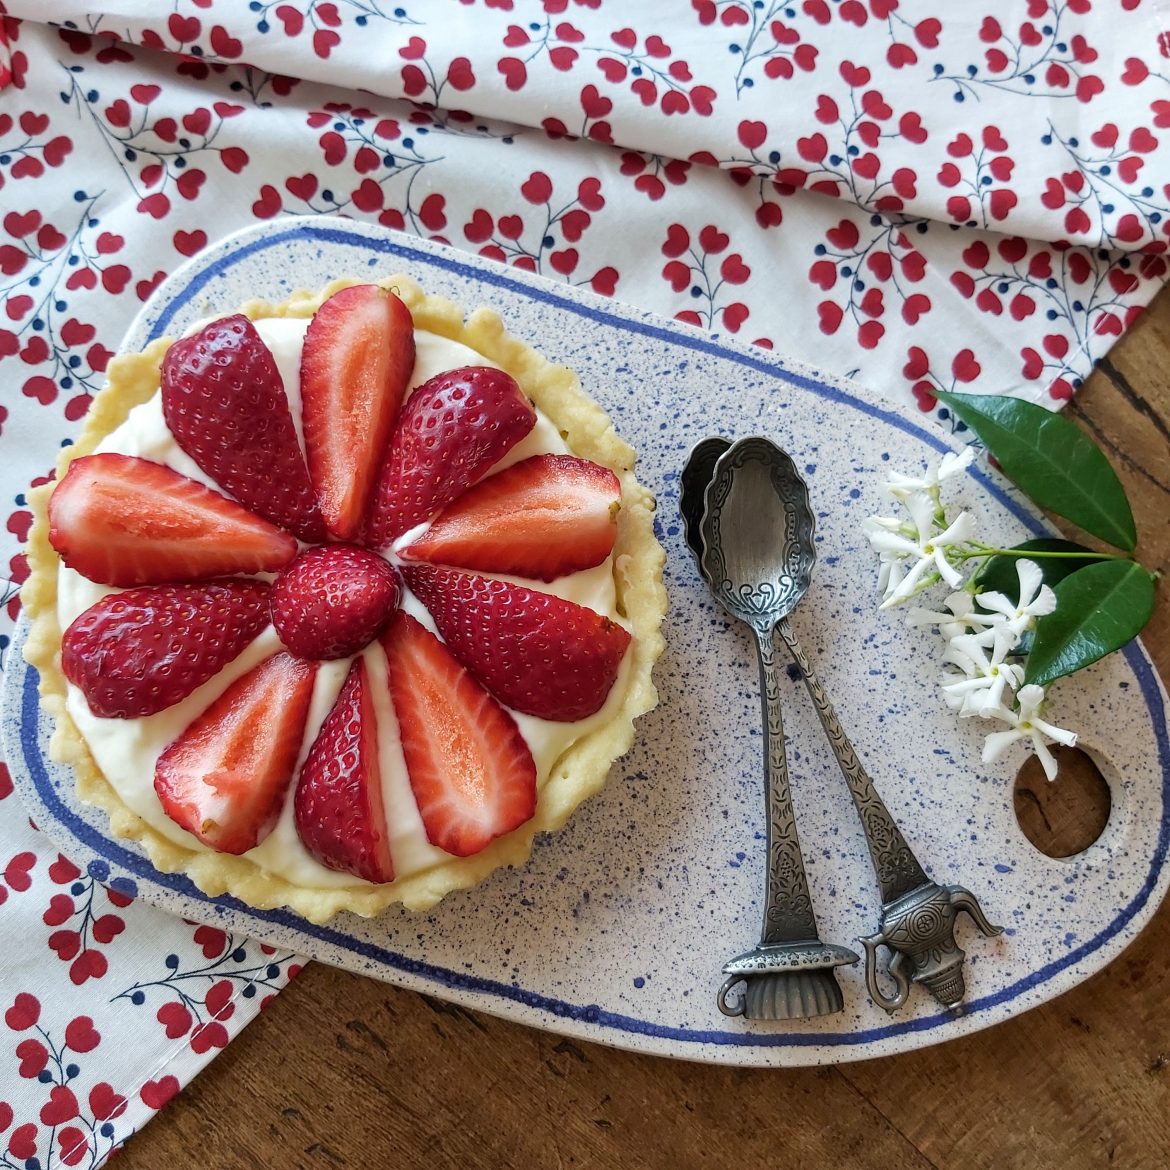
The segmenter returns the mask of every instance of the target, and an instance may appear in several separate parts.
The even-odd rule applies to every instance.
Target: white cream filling
[[[149,717],[133,719],[107,719],[93,715],[81,690],[68,683],[66,706],[99,767],[126,805],[162,834],[189,849],[206,849],[165,814],[153,787],[155,765],[164,748],[233,681],[282,647],[270,625],[225,669],[178,704]],[[363,649],[376,712],[383,791],[394,871],[399,878],[425,870],[450,858],[429,843],[411,790],[387,683],[385,655],[376,643]],[[179,447],[166,426],[159,393],[135,409],[96,449],[148,458],[222,491]],[[294,779],[273,832],[246,856],[271,873],[306,888],[355,885],[360,879],[322,867],[307,851],[296,833],[293,811]],[[544,785],[557,759],[578,738],[609,720],[620,708],[628,677],[628,654],[607,702],[594,716],[572,723],[557,723],[511,712],[535,759],[539,789]],[[258,332],[272,351],[286,389],[299,440],[303,443],[300,419],[299,362],[307,318],[272,318],[255,322]],[[546,583],[503,577],[582,604],[626,625],[617,612],[611,557],[599,566]],[[411,390],[442,371],[462,366],[492,364],[474,350],[433,334],[418,330]],[[297,771],[340,690],[352,658],[320,663]],[[58,616],[62,629],[112,589],[92,582],[62,564],[58,582]],[[537,453],[569,451],[555,426],[540,412],[532,432],[496,464],[489,473]],[[419,601],[407,591],[403,607],[434,633],[434,622]],[[413,538],[426,529],[424,524],[408,535]]]

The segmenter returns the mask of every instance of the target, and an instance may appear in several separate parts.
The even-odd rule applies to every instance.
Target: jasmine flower
[[[870,517],[865,523],[865,532],[883,564],[878,579],[885,596],[880,608],[889,608],[902,602],[941,579],[956,590],[964,579],[948,558],[947,551],[968,542],[974,530],[974,518],[962,511],[946,528],[941,528],[937,504],[925,493],[911,493],[904,501],[912,522],[896,524],[883,517]]]
[[[937,467],[929,469],[923,476],[917,477],[908,476],[898,472],[891,472],[891,478],[883,485],[885,489],[898,500],[905,501],[913,494],[925,494],[937,504],[939,499],[939,486],[943,481],[969,466],[975,456],[975,448],[968,446],[958,453],[949,452],[943,456]]]
[[[1045,689],[1033,683],[1021,688],[1016,697],[1017,706],[1014,710],[1005,706],[990,707],[981,712],[984,716],[1003,720],[1011,725],[1009,730],[995,732],[987,736],[982,756],[984,763],[993,763],[1001,757],[1011,744],[1021,739],[1029,739],[1035,754],[1039,757],[1048,780],[1055,780],[1058,764],[1047,746],[1050,741],[1073,747],[1077,741],[1077,735],[1045,721],[1040,715],[1045,698]]]
[[[1019,583],[1019,601],[1014,603],[1001,592],[993,591],[977,594],[974,600],[985,610],[990,612],[988,624],[1003,624],[1018,637],[1034,626],[1037,618],[1053,612],[1056,607],[1056,597],[1052,589],[1044,584],[1040,567],[1033,560],[1019,559],[1016,563],[1016,570]]]
[[[981,634],[961,634],[950,639],[944,660],[958,666],[963,674],[943,673],[942,688],[946,702],[962,716],[979,715],[1004,707],[1004,697],[1009,688],[1014,692],[1023,683],[1024,671],[1022,665],[1006,663],[1005,658],[1015,642],[1014,637],[1006,637],[997,629]]]

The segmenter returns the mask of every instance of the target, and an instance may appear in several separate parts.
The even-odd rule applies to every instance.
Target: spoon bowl
[[[766,620],[768,630],[789,614],[808,590],[816,557],[812,533],[814,523],[807,488],[788,455],[764,438],[747,438],[734,443],[716,461],[704,497],[704,515],[699,527],[703,547],[699,569],[718,600],[731,615],[751,625]]]

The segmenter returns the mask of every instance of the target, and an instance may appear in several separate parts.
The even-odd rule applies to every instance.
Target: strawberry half
[[[309,853],[328,869],[346,872],[373,883],[387,883],[394,878],[384,811],[379,764],[376,717],[364,660],[359,657],[353,662],[333,708],[324,721],[301,770],[294,799],[295,819],[298,834]]]
[[[551,581],[563,575],[596,566],[609,555],[615,542],[621,494],[619,479],[610,469],[570,455],[542,454],[526,459],[472,486],[438,515],[427,531],[399,553],[403,558]]]
[[[532,818],[536,807],[536,770],[532,755],[510,714],[477,682],[442,643],[411,616],[402,611],[381,639],[388,661],[390,691],[398,722],[410,782],[429,842],[448,853],[462,857],[478,853],[492,841]]]
[[[289,530],[308,543],[325,540],[325,529],[300,447],[281,376],[271,353],[248,317],[238,314],[208,324],[198,333],[175,342],[164,357],[161,369],[162,405],[167,425],[181,447],[218,485],[252,511]]]
[[[179,702],[232,661],[268,623],[268,585],[252,581],[227,581],[204,584],[147,586],[109,595],[89,608],[72,622],[62,639],[62,668],[66,677],[83,692],[93,713],[105,718],[128,718],[152,715]]]
[[[120,586],[203,580],[220,576],[279,570],[293,559],[298,548],[294,538],[226,497],[156,462],[125,455],[106,453],[76,458],[49,500],[50,542],[68,566],[95,582]]]
[[[166,748],[156,764],[155,789],[166,815],[205,844],[223,853],[240,854],[257,845],[270,831],[278,815],[299,754],[317,667],[280,651],[238,679]]]
[[[512,377],[503,371],[485,367],[464,367],[439,374],[414,391],[405,404],[381,468],[363,543],[380,550],[459,496],[528,433],[536,423],[535,411]]]
[[[334,544],[305,550],[276,580],[271,593],[272,622],[286,647],[299,656],[315,659],[337,659],[355,653],[377,636],[401,601],[401,584],[397,571],[381,557],[355,546]]]
[[[371,284],[346,288],[323,302],[306,330],[300,369],[303,429],[310,475],[328,531],[340,540],[354,540],[359,534],[380,465],[413,370],[415,351],[412,316],[406,306],[393,294]]]
[[[499,580],[445,568],[418,565],[404,569],[407,584],[430,612],[444,641],[453,653],[503,703],[518,711],[552,721],[573,722],[591,715],[604,706],[631,638],[622,626],[588,608],[549,594]]]

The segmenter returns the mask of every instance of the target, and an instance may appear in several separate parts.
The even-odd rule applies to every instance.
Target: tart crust
[[[622,498],[613,561],[618,608],[633,628],[625,698],[614,718],[572,743],[554,764],[540,791],[535,817],[472,857],[452,859],[386,884],[315,888],[296,885],[266,871],[250,858],[182,847],[130,810],[101,771],[65,707],[66,681],[61,670],[61,631],[57,613],[58,556],[48,542],[47,502],[54,483],[37,489],[30,497],[35,519],[28,541],[30,575],[22,590],[22,604],[32,623],[23,655],[39,671],[42,708],[56,720],[50,756],[74,769],[79,799],[107,811],[113,835],[139,841],[155,866],[165,872],[184,872],[208,896],[231,895],[258,909],[287,907],[317,924],[344,910],[371,917],[397,901],[414,911],[430,909],[448,892],[471,887],[501,866],[519,866],[527,860],[536,834],[560,829],[577,806],[604,786],[611,764],[633,744],[633,720],[657,706],[657,693],[650,673],[664,646],[660,628],[668,604],[661,578],[665,555],[653,532],[654,496],[633,476],[634,452],[616,433],[606,413],[584,393],[574,373],[552,364],[527,343],[508,334],[498,313],[482,306],[466,317],[457,303],[424,292],[412,278],[399,274],[378,281],[408,304],[417,327],[467,345],[512,374],[524,392],[552,420],[574,453],[611,468],[621,480]],[[77,442],[62,451],[57,468],[58,482],[73,459],[88,454],[139,405],[159,391],[159,368],[172,339],[159,339],[141,353],[121,355],[110,362],[107,385],[95,398]],[[318,292],[299,291],[280,304],[251,300],[239,310],[251,318],[311,316],[327,298],[346,286],[367,282],[340,278]]]

